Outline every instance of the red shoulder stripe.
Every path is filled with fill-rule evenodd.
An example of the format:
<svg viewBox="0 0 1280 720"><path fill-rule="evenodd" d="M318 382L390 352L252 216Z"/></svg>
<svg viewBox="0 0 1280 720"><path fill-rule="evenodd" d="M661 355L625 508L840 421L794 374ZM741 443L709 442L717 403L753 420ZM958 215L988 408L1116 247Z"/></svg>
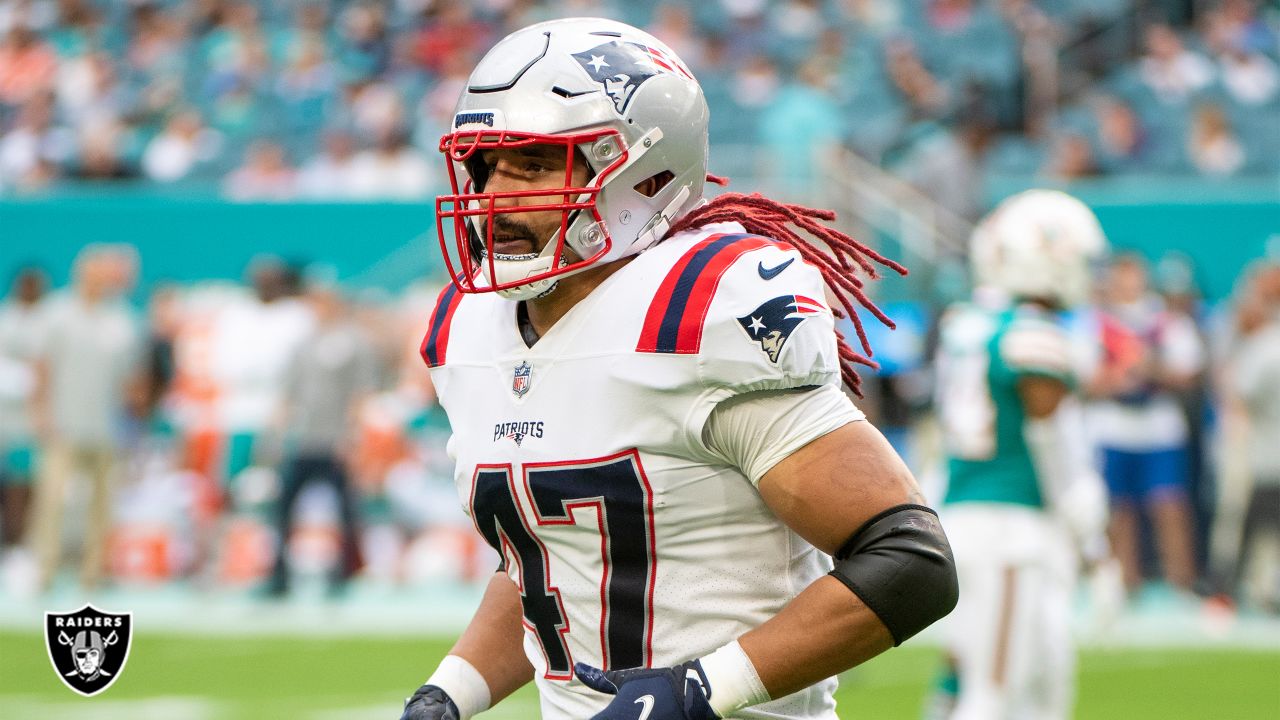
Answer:
<svg viewBox="0 0 1280 720"><path fill-rule="evenodd" d="M760 236L740 234L711 235L690 248L669 271L649 307L637 347L637 352L695 354L699 351L704 322L717 287L725 272L744 253L773 244L772 240Z"/></svg>
<svg viewBox="0 0 1280 720"><path fill-rule="evenodd" d="M452 321L462 295L454 284L450 283L441 291L432 314L431 323L420 348L420 353L429 367L437 367L444 364Z"/></svg>

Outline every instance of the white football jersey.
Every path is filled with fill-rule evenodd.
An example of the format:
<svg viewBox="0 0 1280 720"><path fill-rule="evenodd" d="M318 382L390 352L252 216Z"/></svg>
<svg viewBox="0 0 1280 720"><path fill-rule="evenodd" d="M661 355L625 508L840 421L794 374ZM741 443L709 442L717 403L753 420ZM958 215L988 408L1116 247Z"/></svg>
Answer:
<svg viewBox="0 0 1280 720"><path fill-rule="evenodd" d="M583 686L572 674L575 661L612 669L669 666L705 655L771 618L830 567L830 559L792 532L767 508L751 481L704 446L702 428L716 403L743 392L841 383L834 326L820 273L787 244L743 233L740 224L726 223L680 234L641 254L582 299L530 349L517 326L517 303L492 294L462 295L451 285L442 292L421 349L454 432L450 445L459 496L481 535L502 555L506 571L522 591L526 653L534 666L545 720L582 720L600 711L610 699ZM735 718L834 719L834 678L799 693L740 711Z"/></svg>

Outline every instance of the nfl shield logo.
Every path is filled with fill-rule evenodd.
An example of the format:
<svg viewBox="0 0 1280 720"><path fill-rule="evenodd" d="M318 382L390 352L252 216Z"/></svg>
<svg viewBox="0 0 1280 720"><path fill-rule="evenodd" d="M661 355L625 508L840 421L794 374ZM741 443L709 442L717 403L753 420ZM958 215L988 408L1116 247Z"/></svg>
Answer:
<svg viewBox="0 0 1280 720"><path fill-rule="evenodd" d="M129 654L132 627L131 613L108 613L86 604L79 610L68 613L45 612L45 640L50 659L57 676L72 690L87 697L100 693L113 684L123 669Z"/></svg>
<svg viewBox="0 0 1280 720"><path fill-rule="evenodd" d="M531 367L528 362L523 362L515 367L512 386L512 390L517 398L523 397L529 390L531 379Z"/></svg>

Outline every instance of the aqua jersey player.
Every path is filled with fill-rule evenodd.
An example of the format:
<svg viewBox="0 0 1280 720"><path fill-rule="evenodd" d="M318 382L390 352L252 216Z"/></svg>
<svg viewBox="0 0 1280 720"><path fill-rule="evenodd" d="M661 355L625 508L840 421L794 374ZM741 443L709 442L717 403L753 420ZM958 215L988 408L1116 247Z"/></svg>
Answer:
<svg viewBox="0 0 1280 720"><path fill-rule="evenodd" d="M938 367L938 408L948 460L948 483L941 516L954 547L962 594L956 610L945 624L953 686L943 693L938 716L956 720L1054 719L1070 717L1073 652L1070 636L1072 588L1081 557L1093 563L1105 556L1106 493L1091 463L1076 392L1081 354L1075 351L1062 314L1088 300L1091 262L1104 254L1107 242L1093 213L1081 201L1056 191L1030 190L1004 201L975 230L971 250L976 288L973 301L950 307L941 322Z"/></svg>

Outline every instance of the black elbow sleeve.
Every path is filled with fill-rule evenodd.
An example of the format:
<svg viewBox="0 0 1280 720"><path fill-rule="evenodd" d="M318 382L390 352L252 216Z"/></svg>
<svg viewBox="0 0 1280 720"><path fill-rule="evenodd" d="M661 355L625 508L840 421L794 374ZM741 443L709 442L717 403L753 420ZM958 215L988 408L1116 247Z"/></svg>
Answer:
<svg viewBox="0 0 1280 720"><path fill-rule="evenodd" d="M935 512L926 506L906 504L887 509L869 520L835 554L835 568L830 574L844 584L874 612L888 629L896 647L951 611L958 600L958 583L951 549Z"/></svg>

